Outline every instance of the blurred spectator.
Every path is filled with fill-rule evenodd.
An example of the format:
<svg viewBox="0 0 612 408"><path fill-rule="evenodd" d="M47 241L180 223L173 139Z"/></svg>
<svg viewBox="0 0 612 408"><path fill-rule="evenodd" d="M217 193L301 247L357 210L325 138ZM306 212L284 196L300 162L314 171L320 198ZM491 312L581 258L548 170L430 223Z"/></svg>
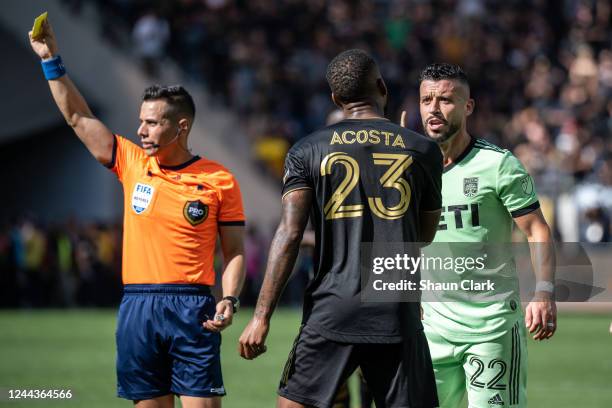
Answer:
<svg viewBox="0 0 612 408"><path fill-rule="evenodd" d="M38 306L46 300L47 296L48 282L45 275L45 269L43 263L45 255L46 243L46 237L38 227L32 220L26 219L20 226L18 232L20 241L23 246L23 263L20 269L19 280L20 291L22 294L22 301L24 306Z"/></svg>
<svg viewBox="0 0 612 408"><path fill-rule="evenodd" d="M607 151L598 163L592 176L576 187L575 197L578 211L578 216L582 226L580 230L580 240L590 242L610 242L610 218L612 215L612 151Z"/></svg>
<svg viewBox="0 0 612 408"><path fill-rule="evenodd" d="M132 36L134 43L134 48L136 55L140 58L144 70L149 76L153 77L157 76L159 66L165 54L166 47L170 37L170 30L169 25L165 18L158 15L154 10L148 10L137 20L133 27Z"/></svg>
<svg viewBox="0 0 612 408"><path fill-rule="evenodd" d="M248 225L245 243L246 263L246 278L243 290L240 297L243 305L253 306L256 304L261 284L263 279L263 275L265 267L265 255L268 250L265 240L260 233L257 227L250 224Z"/></svg>
<svg viewBox="0 0 612 408"><path fill-rule="evenodd" d="M255 157L274 178L279 179L283 176L284 168L284 162L286 154L290 147L290 144L285 132L280 127L278 123L277 126L269 126L267 131L256 138L254 142L254 147Z"/></svg>

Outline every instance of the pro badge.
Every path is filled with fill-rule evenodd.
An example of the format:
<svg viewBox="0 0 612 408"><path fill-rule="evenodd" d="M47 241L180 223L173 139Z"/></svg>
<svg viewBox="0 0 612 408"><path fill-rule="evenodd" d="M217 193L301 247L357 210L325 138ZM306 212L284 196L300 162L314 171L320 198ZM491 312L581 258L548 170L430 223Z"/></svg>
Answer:
<svg viewBox="0 0 612 408"><path fill-rule="evenodd" d="M183 214L186 220L193 226L200 224L207 218L208 214L208 206L204 204L201 201L198 200L194 201L187 201L184 207Z"/></svg>

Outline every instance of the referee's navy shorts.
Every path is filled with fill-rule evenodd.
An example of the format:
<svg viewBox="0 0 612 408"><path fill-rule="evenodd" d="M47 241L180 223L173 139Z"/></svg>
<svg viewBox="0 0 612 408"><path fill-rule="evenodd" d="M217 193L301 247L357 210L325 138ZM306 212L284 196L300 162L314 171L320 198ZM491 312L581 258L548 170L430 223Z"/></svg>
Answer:
<svg viewBox="0 0 612 408"><path fill-rule="evenodd" d="M117 350L117 382L118 396L131 400L143 400L171 394L201 397L225 396L220 363L220 334L208 331L202 326L203 322L214 316L216 304L208 286L198 285L163 284L148 284L146 285L125 285L123 298L119 310L116 336Z"/></svg>

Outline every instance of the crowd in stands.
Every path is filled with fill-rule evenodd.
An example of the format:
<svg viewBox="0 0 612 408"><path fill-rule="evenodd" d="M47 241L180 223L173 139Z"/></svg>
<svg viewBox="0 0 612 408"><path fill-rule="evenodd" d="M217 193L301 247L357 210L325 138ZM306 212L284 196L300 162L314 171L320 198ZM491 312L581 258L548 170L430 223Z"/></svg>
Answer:
<svg viewBox="0 0 612 408"><path fill-rule="evenodd" d="M73 220L60 225L44 226L30 217L24 217L4 224L0 229L0 307L36 307L106 306L116 305L122 294L120 275L121 255L121 224L80 224Z"/></svg>
<svg viewBox="0 0 612 408"><path fill-rule="evenodd" d="M235 111L253 146L253 156L267 173L279 179L282 175L284 155L292 143L325 124L325 117L333 108L325 78L325 66L339 51L354 47L366 49L378 60L391 95L387 117L396 121L404 108L409 113L409 128L421 130L418 108L418 74L427 63L444 61L460 64L468 74L477 109L469 121L470 133L511 149L534 175L546 216L561 240L607 241L610 237L610 216L612 212L612 181L609 174L612 125L612 73L611 26L612 6L610 0L504 0L257 0L190 0L168 1L115 0L99 2L105 37L139 56L151 76L166 57L176 60L183 68L187 77L205 84L215 100Z"/></svg>

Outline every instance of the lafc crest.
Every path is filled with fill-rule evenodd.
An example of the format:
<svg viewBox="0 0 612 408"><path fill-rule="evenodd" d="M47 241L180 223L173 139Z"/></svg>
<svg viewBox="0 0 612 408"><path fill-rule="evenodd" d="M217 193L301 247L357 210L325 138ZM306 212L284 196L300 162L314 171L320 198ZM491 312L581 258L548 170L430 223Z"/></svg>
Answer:
<svg viewBox="0 0 612 408"><path fill-rule="evenodd" d="M472 177L468 178L464 178L463 181L463 192L465 196L470 198L475 196L477 194L478 190L478 177Z"/></svg>

